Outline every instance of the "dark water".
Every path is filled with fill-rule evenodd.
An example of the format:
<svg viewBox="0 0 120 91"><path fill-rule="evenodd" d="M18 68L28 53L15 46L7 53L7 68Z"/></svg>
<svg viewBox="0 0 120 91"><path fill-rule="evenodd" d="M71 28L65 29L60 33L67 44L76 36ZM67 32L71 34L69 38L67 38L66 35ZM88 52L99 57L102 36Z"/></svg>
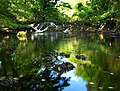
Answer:
<svg viewBox="0 0 120 91"><path fill-rule="evenodd" d="M0 91L119 91L120 89L120 39L118 38L106 38L105 40L101 33L100 35L96 34L85 34L87 33L82 34L78 33L79 34L74 34L52 33L43 33L45 34L41 34L37 35L37 34L22 38L19 38L19 39L15 36L1 36L0 39ZM50 52L52 53L56 51L59 53L65 53L70 54L70 58L66 58L72 63L75 64L75 68L72 69L65 72L64 70L60 73L53 70L48 69L47 70L45 65L50 64L48 61L44 60L43 59L42 55L46 52ZM85 57L83 58L76 58L76 55L82 55Z"/></svg>

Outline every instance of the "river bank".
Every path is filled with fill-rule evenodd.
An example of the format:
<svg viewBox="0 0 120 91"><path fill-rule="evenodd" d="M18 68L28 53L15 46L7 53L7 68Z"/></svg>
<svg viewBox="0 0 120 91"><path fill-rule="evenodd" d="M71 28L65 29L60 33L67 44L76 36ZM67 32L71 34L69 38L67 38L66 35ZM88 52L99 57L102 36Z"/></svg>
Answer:
<svg viewBox="0 0 120 91"><path fill-rule="evenodd" d="M111 34L115 35L120 36L120 29L117 27L113 25L111 26L112 25L102 24L100 26L96 25L93 25L89 23L77 22L56 22L54 23L57 27L58 28L53 28L47 29L51 32L62 32L66 30L67 29L69 29L67 33L71 32L72 34L72 32L87 33L102 33L108 35L113 35ZM1 27L0 30L0 34L5 35L15 34L15 35L20 31L26 31L26 29L28 34L29 34L33 32L35 32L35 31L32 27L24 25L26 26L26 27L15 29L10 29L5 27Z"/></svg>

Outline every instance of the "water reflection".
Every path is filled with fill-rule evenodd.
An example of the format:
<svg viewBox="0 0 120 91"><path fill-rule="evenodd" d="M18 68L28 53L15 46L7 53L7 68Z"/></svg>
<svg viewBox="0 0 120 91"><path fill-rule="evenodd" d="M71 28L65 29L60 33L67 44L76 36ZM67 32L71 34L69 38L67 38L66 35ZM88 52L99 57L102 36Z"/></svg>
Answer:
<svg viewBox="0 0 120 91"><path fill-rule="evenodd" d="M87 83L83 78L76 75L75 76L76 72L77 71L73 70L71 71L70 71L66 73L61 75L63 77L70 77L71 78L69 83L70 85L70 86L66 88L65 87L63 91L87 91L87 86L86 88Z"/></svg>
<svg viewBox="0 0 120 91"><path fill-rule="evenodd" d="M0 61L0 68L1 70L2 61Z"/></svg>
<svg viewBox="0 0 120 91"><path fill-rule="evenodd" d="M0 82L2 81L2 77L7 76L5 77L13 77L10 79L17 79L17 86L10 91L19 89L22 90L28 90L51 91L49 90L56 91L100 91L98 90L105 91L111 91L109 90L119 91L120 87L119 88L120 77L119 72L120 74L120 43L119 39L110 40L106 39L101 35L91 34L84 33L82 34L74 34L68 35L70 34L56 33L44 33L46 34L38 35L34 35L27 37L26 37L25 41L21 41L16 38L14 35L14 37L8 36L10 37L0 37ZM70 54L70 58L66 58L73 63L77 64L75 69L66 71L67 72L60 73L54 70L52 69L46 69L45 63L47 65L48 60L44 60L42 56L44 52L53 52L56 51L60 53L65 53ZM82 55L82 57L76 58L76 55ZM4 86L0 86L0 90L2 91ZM58 71L61 69L58 66ZM9 81L8 78L5 79ZM9 91L9 89L6 90Z"/></svg>

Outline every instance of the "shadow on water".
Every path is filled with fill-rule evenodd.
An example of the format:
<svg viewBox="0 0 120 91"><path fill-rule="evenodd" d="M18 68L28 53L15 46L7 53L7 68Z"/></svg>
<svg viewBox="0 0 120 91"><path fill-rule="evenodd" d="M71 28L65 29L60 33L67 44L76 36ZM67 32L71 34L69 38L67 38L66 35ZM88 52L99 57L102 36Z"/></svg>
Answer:
<svg viewBox="0 0 120 91"><path fill-rule="evenodd" d="M16 36L1 36L0 39L0 91L119 91L120 77L119 75L120 71L120 40L118 39L110 40L105 38L101 35L94 34L92 33L88 34L86 33L74 34L52 33L42 33L38 34L34 34L30 36L23 38L19 40Z"/></svg>

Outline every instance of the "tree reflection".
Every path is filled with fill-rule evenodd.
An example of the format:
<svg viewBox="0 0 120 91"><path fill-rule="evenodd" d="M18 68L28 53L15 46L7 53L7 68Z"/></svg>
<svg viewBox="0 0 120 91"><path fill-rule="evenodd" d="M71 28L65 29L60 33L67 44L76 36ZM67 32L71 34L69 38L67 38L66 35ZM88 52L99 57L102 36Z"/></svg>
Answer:
<svg viewBox="0 0 120 91"><path fill-rule="evenodd" d="M18 79L18 82L16 88L24 91L28 90L33 91L33 90L40 91L61 91L65 87L70 86L70 84L71 78L67 77L61 77L62 73L70 71L69 67L73 67L69 64L66 64L54 66L54 63L51 61L55 59L53 56L53 54L41 56L45 51L46 52L50 53L57 49L58 52L70 54L70 58L68 58L71 62L75 62L77 64L76 69L76 75L81 77L85 79L88 83L87 85L88 91L90 90L97 91L99 90L106 91L112 90L119 91L120 87L119 88L120 77L119 73L120 73L120 57L119 51L120 47L119 46L120 44L117 39L113 41L112 47L108 45L111 42L104 40L106 41L103 41L97 37L92 34L90 35L85 35L73 36L71 33L71 36L67 35L64 35L52 38L54 40L51 40L51 36L55 36L53 35L49 35L47 39L41 38L38 40L34 40L30 41L28 37L28 39L25 45L23 44L22 44L18 46L18 41L16 40L12 40L6 41L5 38L3 42L3 39L0 46L0 61L1 63L0 76L8 76L6 77L12 76ZM74 55L79 55L83 53L82 58L81 56L77 59ZM83 60L83 55L86 57L86 60ZM54 54L55 57L55 55L61 55L59 54ZM23 41L20 43L24 43Z"/></svg>
<svg viewBox="0 0 120 91"><path fill-rule="evenodd" d="M43 69L39 72L41 73L36 73L35 75L31 75L25 76L20 78L20 85L21 83L20 87L21 85L20 89L22 90L22 89L26 90L43 91L61 91L65 87L70 85L69 82L70 78L65 77L61 77L61 74L58 73L54 71L47 69Z"/></svg>

